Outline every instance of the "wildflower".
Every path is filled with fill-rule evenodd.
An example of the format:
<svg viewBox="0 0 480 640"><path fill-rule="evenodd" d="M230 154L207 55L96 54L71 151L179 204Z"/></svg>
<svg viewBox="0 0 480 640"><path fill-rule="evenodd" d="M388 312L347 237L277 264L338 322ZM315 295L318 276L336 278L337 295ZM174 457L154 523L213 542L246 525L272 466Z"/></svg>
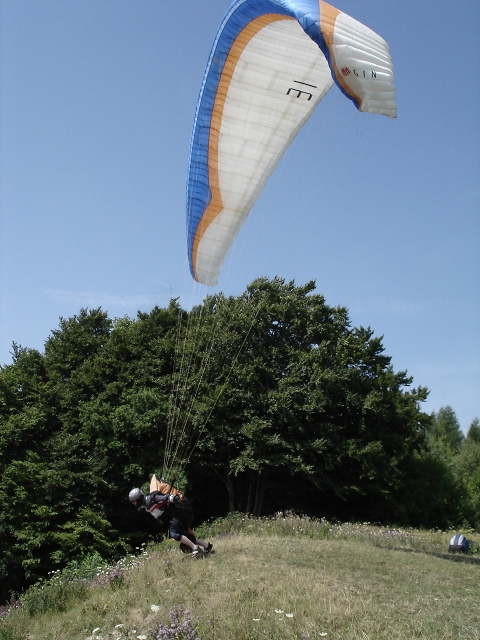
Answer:
<svg viewBox="0 0 480 640"><path fill-rule="evenodd" d="M155 640L198 640L198 633L192 624L188 611L184 610L178 605L174 605L173 611L170 611L171 625L168 626L160 622L156 631L150 629L150 633Z"/></svg>
<svg viewBox="0 0 480 640"><path fill-rule="evenodd" d="M326 632L323 632L318 634L320 637L326 637L328 634Z"/></svg>
<svg viewBox="0 0 480 640"><path fill-rule="evenodd" d="M253 621L260 621L260 618L253 618Z"/></svg>
<svg viewBox="0 0 480 640"><path fill-rule="evenodd" d="M123 626L123 624L119 624L115 625L115 628L122 628Z"/></svg>
<svg viewBox="0 0 480 640"><path fill-rule="evenodd" d="M151 606L151 610L156 613L160 611L160 606L153 604Z"/></svg>
<svg viewBox="0 0 480 640"><path fill-rule="evenodd" d="M92 635L96 633L96 632L100 630L100 627L97 628L96 628L92 631Z"/></svg>
<svg viewBox="0 0 480 640"><path fill-rule="evenodd" d="M293 618L294 614L292 613L286 613L286 615L285 613L286 617L291 618Z"/></svg>
<svg viewBox="0 0 480 640"><path fill-rule="evenodd" d="M275 609L275 612L280 614L281 613L285 612L284 611L279 609Z"/></svg>
<svg viewBox="0 0 480 640"><path fill-rule="evenodd" d="M137 636L137 640L147 640L147 636L142 634Z"/></svg>

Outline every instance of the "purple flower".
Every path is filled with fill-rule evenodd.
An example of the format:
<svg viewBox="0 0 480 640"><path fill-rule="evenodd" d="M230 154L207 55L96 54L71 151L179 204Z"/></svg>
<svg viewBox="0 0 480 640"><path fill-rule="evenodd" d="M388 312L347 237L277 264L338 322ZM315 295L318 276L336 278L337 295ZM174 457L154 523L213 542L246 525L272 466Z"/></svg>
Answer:
<svg viewBox="0 0 480 640"><path fill-rule="evenodd" d="M190 611L184 610L178 605L174 605L174 609L169 612L170 614L171 623L169 627L160 621L157 630L150 630L151 636L156 640L200 640L190 618Z"/></svg>
<svg viewBox="0 0 480 640"><path fill-rule="evenodd" d="M22 604L20 600L19 599L11 598L9 602L4 606L0 606L0 620L4 619L10 615L14 610L22 606Z"/></svg>

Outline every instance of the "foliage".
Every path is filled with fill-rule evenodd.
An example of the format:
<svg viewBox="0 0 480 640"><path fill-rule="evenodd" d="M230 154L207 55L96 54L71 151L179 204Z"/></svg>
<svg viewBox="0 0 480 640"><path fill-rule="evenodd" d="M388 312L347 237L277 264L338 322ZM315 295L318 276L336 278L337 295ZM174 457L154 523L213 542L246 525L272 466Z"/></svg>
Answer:
<svg viewBox="0 0 480 640"><path fill-rule="evenodd" d="M0 626L0 640L24 640L25 636L20 633L14 629L8 627L2 628Z"/></svg>
<svg viewBox="0 0 480 640"><path fill-rule="evenodd" d="M424 427L429 418L419 411L419 403L428 395L425 389L403 390L413 382L404 372L395 373L381 343L369 328L351 329L346 309L328 307L321 295L313 294L314 282L299 287L281 280L258 279L238 298L211 297L205 301L209 311L203 325L215 327L215 349L202 373L200 403L192 420L209 426L199 444L197 457L216 471L228 490L230 510L238 509L260 513L269 487L307 481L320 490L329 510L342 512L344 504L359 517L372 516L381 519L396 499L405 459L421 446ZM208 352L211 329L196 339L196 352ZM290 503L286 506L304 508L308 505ZM282 499L290 500L296 496L287 496L284 489Z"/></svg>
<svg viewBox="0 0 480 640"><path fill-rule="evenodd" d="M442 442L453 451L457 451L464 440L464 436L462 432L457 418L454 411L449 405L441 408L438 412L433 414L432 417L433 419L429 431L432 437Z"/></svg>
<svg viewBox="0 0 480 640"><path fill-rule="evenodd" d="M33 616L50 612L62 612L66 610L68 602L75 598L81 597L85 594L86 586L80 581L73 583L39 583L31 586L26 592L22 599L22 606L29 616Z"/></svg>
<svg viewBox="0 0 480 640"><path fill-rule="evenodd" d="M18 590L56 567L95 551L106 557L125 551L130 545L129 539L138 528L134 513L129 515L125 498L131 483L145 477L154 464L158 464L158 449L143 446L146 439L162 442L162 416L166 410L166 382L161 376L170 367L172 333L176 326L177 308L174 304L167 310L154 309L150 314L140 314L137 323L127 320L113 322L99 309L81 312L69 320L60 319L60 327L47 340L44 355L14 345L14 363L1 368L0 379L0 545L7 551L0 561L0 578L5 590L0 592L4 598L12 591ZM133 538L139 540L144 533L138 532Z"/></svg>
<svg viewBox="0 0 480 640"><path fill-rule="evenodd" d="M73 560L67 563L67 564L63 569L52 572L51 580L55 582L62 582L89 581L94 579L105 562L99 554L98 552L88 553L88 554L79 560Z"/></svg>
<svg viewBox="0 0 480 640"><path fill-rule="evenodd" d="M475 418L472 422L467 433L467 440L472 441L479 443L480 443L480 422L478 418Z"/></svg>
<svg viewBox="0 0 480 640"><path fill-rule="evenodd" d="M455 414L452 408L447 406L440 409L437 414L432 415L433 420L427 431L428 450L422 455L427 458L434 469L429 473L424 475L425 481L420 488L420 492L430 483L434 482L437 488L434 499L435 503L441 497L441 504L429 503L425 499L426 514L433 509L443 508L445 514L450 510L449 521L469 523L476 528L480 527L480 440L477 436L480 430L477 417L472 421L466 439L462 434ZM428 516L424 523L429 525Z"/></svg>

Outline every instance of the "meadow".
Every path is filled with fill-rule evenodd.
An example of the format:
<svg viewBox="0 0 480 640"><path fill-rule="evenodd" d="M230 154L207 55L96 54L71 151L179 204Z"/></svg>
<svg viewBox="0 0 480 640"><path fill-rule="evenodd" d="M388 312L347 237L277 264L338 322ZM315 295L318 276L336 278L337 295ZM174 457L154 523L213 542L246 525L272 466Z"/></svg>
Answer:
<svg viewBox="0 0 480 640"><path fill-rule="evenodd" d="M31 588L16 602L0 613L0 640L144 640L153 638L167 640L313 640L434 639L480 639L480 548L475 544L468 556L447 554L450 531L427 531L382 527L369 524L331 523L290 514L279 514L271 518L254 518L236 514L198 528L197 535L213 540L215 553L196 561L180 552L177 544L169 541L137 549L136 553L113 564L101 563L98 558L89 558L82 564L74 564Z"/></svg>

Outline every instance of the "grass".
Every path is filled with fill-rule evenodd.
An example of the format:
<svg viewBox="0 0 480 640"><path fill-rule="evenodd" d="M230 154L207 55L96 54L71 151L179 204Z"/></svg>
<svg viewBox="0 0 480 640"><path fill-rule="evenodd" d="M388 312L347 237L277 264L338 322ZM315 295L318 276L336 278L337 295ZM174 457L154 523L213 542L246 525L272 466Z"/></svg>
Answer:
<svg viewBox="0 0 480 640"><path fill-rule="evenodd" d="M151 547L120 565L99 570L90 584L80 580L65 582L60 573L43 586L43 592L53 591L35 600L35 589L25 595L23 606L16 609L0 623L0 640L76 640L149 638L219 640L287 640L302 639L353 640L434 638L449 639L480 639L480 554L460 558L446 553L451 532L427 532L376 527L372 525L331 524L290 515L261 520L238 515L202 527L197 533L214 541L216 553L202 560L193 560L178 551L177 545L167 542ZM175 604L181 623L185 610L188 623L170 632ZM164 630L151 637L149 629L158 629L161 622Z"/></svg>

